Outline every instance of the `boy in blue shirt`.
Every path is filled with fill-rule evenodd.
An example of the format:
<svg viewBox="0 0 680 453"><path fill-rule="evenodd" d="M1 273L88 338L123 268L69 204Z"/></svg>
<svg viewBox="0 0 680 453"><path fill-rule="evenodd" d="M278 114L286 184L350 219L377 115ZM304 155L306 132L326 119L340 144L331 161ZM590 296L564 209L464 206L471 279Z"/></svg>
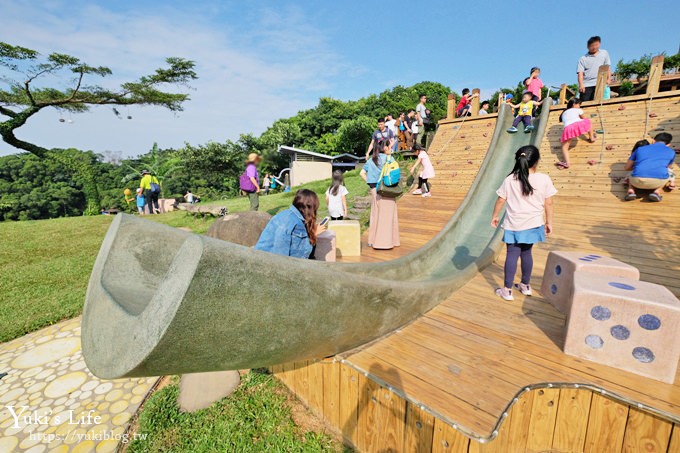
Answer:
<svg viewBox="0 0 680 453"><path fill-rule="evenodd" d="M673 137L668 132L655 135L653 144L640 147L634 150L625 166L625 170L632 171L629 180L629 186L625 201L631 201L637 199L635 189L652 190L649 196L649 202L660 202L662 198L661 191L665 188L674 189L674 174L671 169L675 159L675 151L669 147Z"/></svg>
<svg viewBox="0 0 680 453"><path fill-rule="evenodd" d="M137 188L136 195L136 204L138 211L139 215L144 215L145 199L141 188Z"/></svg>

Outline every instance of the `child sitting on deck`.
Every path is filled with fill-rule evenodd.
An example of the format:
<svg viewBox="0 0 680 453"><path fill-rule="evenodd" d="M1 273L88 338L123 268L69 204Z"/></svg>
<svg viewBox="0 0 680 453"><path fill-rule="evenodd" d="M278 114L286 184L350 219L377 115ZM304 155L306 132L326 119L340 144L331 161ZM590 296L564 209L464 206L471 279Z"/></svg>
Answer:
<svg viewBox="0 0 680 453"><path fill-rule="evenodd" d="M501 208L507 203L506 216L503 224L504 232L503 240L507 246L507 253L504 271L504 287L496 289L496 295L507 301L515 300L512 293L514 287L527 297L532 295L530 282L533 265L532 248L535 243L545 241L545 236L552 233L553 202L552 198L557 192L549 175L536 172L540 158L539 149L532 145L528 145L520 147L515 155L515 166L497 191L498 197L494 209L491 223L492 227L498 228ZM513 285L519 257L521 260L521 282L517 285Z"/></svg>
<svg viewBox="0 0 680 453"><path fill-rule="evenodd" d="M529 133L535 128L531 123L534 109L542 103L542 101L533 101L531 92L524 92L522 98L521 104L509 104L514 108L518 108L518 113L513 122L512 127L507 130L510 133L515 133L518 131L517 127L521 121L524 123L524 132Z"/></svg>
<svg viewBox="0 0 680 453"><path fill-rule="evenodd" d="M558 168L567 170L570 166L569 151L570 144L572 140L584 134L588 134L588 140L591 144L595 142L595 136L590 119L586 118L584 112L580 107L581 101L577 98L569 101L566 110L561 114L560 119L563 123L564 127L561 139L562 145L562 155L564 160L557 163Z"/></svg>
<svg viewBox="0 0 680 453"><path fill-rule="evenodd" d="M422 165L422 170L419 175L418 180L418 188L411 194L416 195L422 195L422 197L431 197L430 187L428 181L428 179L434 178L435 172L430 159L427 153L420 145L417 144L412 148L417 157L417 161L413 166L411 170L411 174L414 174L419 165Z"/></svg>

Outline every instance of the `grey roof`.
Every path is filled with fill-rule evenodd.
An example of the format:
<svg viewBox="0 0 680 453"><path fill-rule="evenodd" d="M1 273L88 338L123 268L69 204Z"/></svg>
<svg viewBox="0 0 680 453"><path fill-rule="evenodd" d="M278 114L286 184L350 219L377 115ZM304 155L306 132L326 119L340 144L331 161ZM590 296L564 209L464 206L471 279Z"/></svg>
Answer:
<svg viewBox="0 0 680 453"><path fill-rule="evenodd" d="M283 145L278 148L278 153L292 154L296 154L294 153L309 155L316 157L321 158L328 160L334 160L343 157L347 157L352 159L356 161L361 161L365 159L348 153L339 154L341 155L331 156L311 151L297 148L289 146L283 146Z"/></svg>

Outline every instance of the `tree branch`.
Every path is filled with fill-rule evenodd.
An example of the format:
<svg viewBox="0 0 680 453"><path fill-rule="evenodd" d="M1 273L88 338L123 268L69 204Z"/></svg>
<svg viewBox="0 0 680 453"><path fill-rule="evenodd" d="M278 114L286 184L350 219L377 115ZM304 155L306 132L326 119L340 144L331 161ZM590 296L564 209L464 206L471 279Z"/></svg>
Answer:
<svg viewBox="0 0 680 453"><path fill-rule="evenodd" d="M24 84L24 89L30 102L33 107L34 105L35 107L36 103L34 99L30 90L29 83L30 85L30 80L27 80Z"/></svg>
<svg viewBox="0 0 680 453"><path fill-rule="evenodd" d="M18 115L18 113L4 107L0 106L0 114L7 116L11 118L16 118Z"/></svg>

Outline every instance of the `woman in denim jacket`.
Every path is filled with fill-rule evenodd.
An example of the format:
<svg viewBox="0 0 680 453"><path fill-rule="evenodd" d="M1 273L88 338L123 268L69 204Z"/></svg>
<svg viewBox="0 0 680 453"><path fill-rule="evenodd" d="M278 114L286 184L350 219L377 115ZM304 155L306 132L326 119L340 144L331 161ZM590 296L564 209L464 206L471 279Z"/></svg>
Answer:
<svg viewBox="0 0 680 453"><path fill-rule="evenodd" d="M260 250L281 255L308 259L316 242L317 235L325 231L326 227L317 225L316 219L319 202L318 196L312 191L305 189L301 189L296 194L290 208L275 215L269 222L263 231L255 247L256 250Z"/></svg>

